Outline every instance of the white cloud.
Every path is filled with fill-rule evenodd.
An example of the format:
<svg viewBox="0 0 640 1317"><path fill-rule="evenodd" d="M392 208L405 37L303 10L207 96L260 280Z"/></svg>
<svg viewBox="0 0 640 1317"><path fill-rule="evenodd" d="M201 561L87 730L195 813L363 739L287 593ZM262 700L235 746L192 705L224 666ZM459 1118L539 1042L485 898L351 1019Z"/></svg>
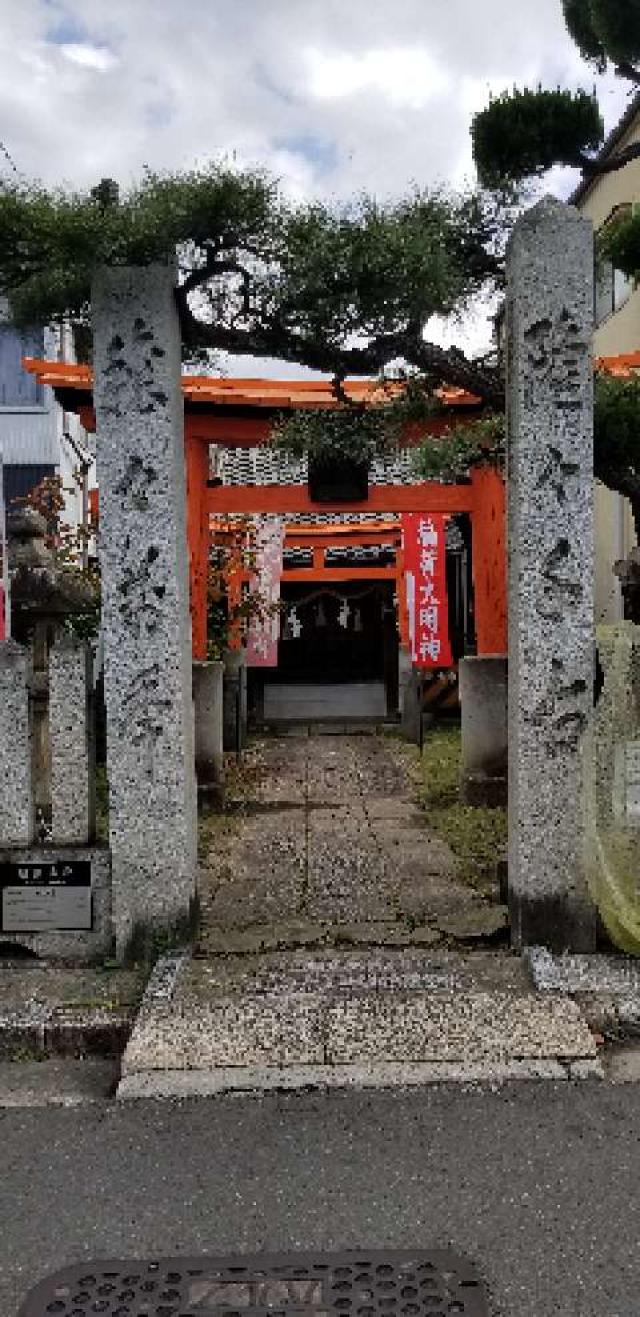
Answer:
<svg viewBox="0 0 640 1317"><path fill-rule="evenodd" d="M418 110L434 97L442 95L449 85L449 79L443 68L438 66L426 49L391 48L367 50L359 54L340 52L325 53L317 50L306 51L305 59L309 72L309 88L312 96L329 100L353 97L366 90L374 91L395 106L406 106Z"/></svg>
<svg viewBox="0 0 640 1317"><path fill-rule="evenodd" d="M82 43L61 44L59 48L64 57L70 62L86 69L99 72L107 72L116 65L117 61L113 53L106 49Z"/></svg>
<svg viewBox="0 0 640 1317"><path fill-rule="evenodd" d="M591 87L593 74L580 60L564 29L560 0L542 0L526 5L507 0L448 0L445 5L415 0L263 0L11 0L0 0L0 117L3 141L22 174L88 188L106 174L127 186L146 166L178 170L220 156L273 170L293 197L343 198L365 190L386 198L400 195L413 185L458 184L472 175L469 129L472 113L486 102L489 93L519 83ZM605 85L602 102L609 128L624 109L624 84L614 80ZM468 338L454 325L457 342L481 340L481 328Z"/></svg>

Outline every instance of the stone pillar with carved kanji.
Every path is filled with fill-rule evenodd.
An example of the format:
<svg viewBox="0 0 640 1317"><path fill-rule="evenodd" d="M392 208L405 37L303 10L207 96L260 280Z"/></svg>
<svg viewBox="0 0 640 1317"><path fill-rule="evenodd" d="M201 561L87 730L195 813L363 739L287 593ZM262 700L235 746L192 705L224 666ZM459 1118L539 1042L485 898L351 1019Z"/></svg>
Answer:
<svg viewBox="0 0 640 1317"><path fill-rule="evenodd" d="M585 887L584 743L592 709L594 648L593 617L593 234L590 222L565 204L546 198L519 219L508 252L507 337L508 515L509 538L509 890L513 941L518 945L542 943L557 949L589 950L594 945L595 915Z"/></svg>
<svg viewBox="0 0 640 1317"><path fill-rule="evenodd" d="M173 264L142 268L102 268L96 275L93 291L94 346L98 481L100 490L100 556L102 580L110 842L112 850L114 918L118 951L121 955L138 926L174 927L186 918L196 892L196 819L191 638L188 598L185 477L180 337L174 294L176 274Z"/></svg>

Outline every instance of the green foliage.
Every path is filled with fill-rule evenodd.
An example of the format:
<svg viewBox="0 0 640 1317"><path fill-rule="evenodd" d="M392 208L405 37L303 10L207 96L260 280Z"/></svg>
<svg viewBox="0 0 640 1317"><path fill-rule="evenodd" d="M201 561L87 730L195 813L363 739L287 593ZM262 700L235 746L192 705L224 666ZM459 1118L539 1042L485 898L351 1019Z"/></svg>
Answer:
<svg viewBox="0 0 640 1317"><path fill-rule="evenodd" d="M279 603L271 604L255 586L243 583L239 592L230 590L232 582L254 573L256 568L255 523L249 518L240 517L227 532L225 543L218 543L211 547L208 566L207 589L207 657L211 660L221 660L233 640L245 639L250 622L257 621L263 622L279 611Z"/></svg>
<svg viewBox="0 0 640 1317"><path fill-rule="evenodd" d="M598 238L598 250L600 255L611 261L614 267L633 279L640 279L640 211L625 216L605 228Z"/></svg>
<svg viewBox="0 0 640 1317"><path fill-rule="evenodd" d="M89 310L92 273L100 265L144 264L170 259L178 248L189 248L192 261L203 260L210 244L219 250L238 243L265 245L278 220L275 184L259 173L241 173L215 166L183 174L145 174L141 183L118 201L112 191L110 204L99 188L89 193L68 193L61 189L48 190L39 184L4 179L0 188L0 293L9 297L15 321L20 324L46 323L55 318L85 319Z"/></svg>
<svg viewBox="0 0 640 1317"><path fill-rule="evenodd" d="M629 498L635 515L640 519L640 377L621 378L598 372L594 381L594 474L609 488ZM415 451L416 472L423 478L454 481L464 480L474 466L487 463L503 469L505 456L505 414L496 413L467 425L457 426L438 438L430 437Z"/></svg>
<svg viewBox="0 0 640 1317"><path fill-rule="evenodd" d="M282 455L298 461L306 457L315 464L328 466L339 458L369 464L376 457L391 452L396 445L396 439L391 430L386 409L374 407L349 406L334 410L300 409L282 416L276 424L271 437L272 444Z"/></svg>
<svg viewBox="0 0 640 1317"><path fill-rule="evenodd" d="M491 100L489 106L474 117L472 124L473 153L480 180L486 187L494 187L506 182L518 183L529 176L540 174L555 164L578 165L584 152L596 150L604 139L604 126L595 97L581 90L575 93L566 90L546 91L540 87L534 91L529 89L508 91Z"/></svg>
<svg viewBox="0 0 640 1317"><path fill-rule="evenodd" d="M561 0L566 27L584 59L593 64L598 72L604 72L607 62L607 55L600 37L594 26L592 14L591 0ZM629 0L623 0L626 5Z"/></svg>
<svg viewBox="0 0 640 1317"><path fill-rule="evenodd" d="M457 482L466 478L473 467L486 464L502 469L504 465L505 441L505 419L503 414L493 414L470 423L454 426L442 436L428 438L414 451L415 473L425 480L437 479L447 482Z"/></svg>
<svg viewBox="0 0 640 1317"><path fill-rule="evenodd" d="M73 525L65 519L67 496L75 492L73 487L66 487L60 474L43 478L27 496L15 500L16 504L30 507L44 517L48 527L45 543L52 553L57 568L64 572L71 585L76 584L82 587L77 593L76 607L65 616L62 624L64 630L82 640L95 641L99 632L101 617L101 579L98 561L88 561L83 565L84 551L92 535L88 526ZM79 488L83 477L78 468L72 475ZM82 608L77 607L80 597L84 600Z"/></svg>
<svg viewBox="0 0 640 1317"><path fill-rule="evenodd" d="M555 164L580 167L591 175L600 171L592 156L603 143L604 127L595 96L582 91L547 91L539 87L536 91L514 89L491 101L488 107L475 116L472 125L473 150L479 178L488 188L521 183L524 179L541 174ZM598 73L604 73L611 61L617 74L640 85L640 0L561 0L566 26L584 59L591 63ZM620 169L626 163L625 152L615 166Z"/></svg>
<svg viewBox="0 0 640 1317"><path fill-rule="evenodd" d="M594 474L609 487L632 498L632 502L636 502L640 496L640 378L621 379L603 373L596 376L594 416Z"/></svg>
<svg viewBox="0 0 640 1317"><path fill-rule="evenodd" d="M498 218L480 197L455 198L437 190L431 193L418 192L394 205L384 206L368 196L339 211L319 204L291 212L282 227L278 269L273 274L273 292L278 304L278 317L312 340L325 333L329 345L340 345L348 335L403 334L436 313L447 315L481 286L495 266L489 251L497 233Z"/></svg>
<svg viewBox="0 0 640 1317"><path fill-rule="evenodd" d="M588 13L592 30L608 58L617 64L635 63L640 60L640 0L583 0L583 7Z"/></svg>
<svg viewBox="0 0 640 1317"><path fill-rule="evenodd" d="M443 410L441 403L424 379L418 376L402 376L380 383L379 398L372 404L336 403L335 409L301 409L280 415L271 433L270 442L284 457L299 461L305 457L318 466L328 466L337 461L348 460L369 465L376 458L389 457L396 453L406 427L421 423Z"/></svg>
<svg viewBox="0 0 640 1317"><path fill-rule="evenodd" d="M423 329L431 315L458 312L478 290L499 277L505 226L502 209L482 192L455 196L441 189L414 192L397 203L382 204L364 195L347 206L291 205L267 175L214 166L184 174L146 174L138 185L122 195L110 179L87 193L68 193L10 179L0 183L0 295L8 296L14 320L21 326L64 319L72 323L86 359L92 275L97 266L166 261L177 252L180 271L178 301L185 355L190 359L208 350L276 357L336 373L371 374L400 357L423 369L426 350ZM469 383L459 375L465 357L451 354L454 383ZM440 378L446 373L447 354L435 348Z"/></svg>

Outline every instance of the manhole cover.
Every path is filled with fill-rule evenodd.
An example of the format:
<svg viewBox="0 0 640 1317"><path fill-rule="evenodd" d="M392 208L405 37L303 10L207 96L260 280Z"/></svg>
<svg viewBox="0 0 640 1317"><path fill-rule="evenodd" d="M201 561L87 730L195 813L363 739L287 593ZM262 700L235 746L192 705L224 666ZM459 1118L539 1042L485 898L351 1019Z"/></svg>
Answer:
<svg viewBox="0 0 640 1317"><path fill-rule="evenodd" d="M426 1252L350 1252L342 1254L294 1254L99 1262L66 1268L40 1284L24 1302L18 1317L150 1317L271 1317L405 1317L489 1317L485 1290L473 1266L452 1251Z"/></svg>

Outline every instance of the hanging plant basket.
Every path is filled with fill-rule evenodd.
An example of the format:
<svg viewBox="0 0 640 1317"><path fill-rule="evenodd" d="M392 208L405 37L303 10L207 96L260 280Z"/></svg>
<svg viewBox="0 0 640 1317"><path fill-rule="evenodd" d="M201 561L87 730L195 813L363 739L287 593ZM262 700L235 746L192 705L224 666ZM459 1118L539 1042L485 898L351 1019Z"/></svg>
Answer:
<svg viewBox="0 0 640 1317"><path fill-rule="evenodd" d="M333 455L329 461L309 456L308 465L308 486L310 499L315 502L346 502L363 501L368 498L369 470L369 461L344 456Z"/></svg>
<svg viewBox="0 0 640 1317"><path fill-rule="evenodd" d="M390 422L387 409L354 406L319 411L300 409L288 416L281 417L272 434L272 442L279 452L299 461L306 458L310 499L315 502L345 502L364 501L368 496L369 471L374 458L396 451L398 434Z"/></svg>

